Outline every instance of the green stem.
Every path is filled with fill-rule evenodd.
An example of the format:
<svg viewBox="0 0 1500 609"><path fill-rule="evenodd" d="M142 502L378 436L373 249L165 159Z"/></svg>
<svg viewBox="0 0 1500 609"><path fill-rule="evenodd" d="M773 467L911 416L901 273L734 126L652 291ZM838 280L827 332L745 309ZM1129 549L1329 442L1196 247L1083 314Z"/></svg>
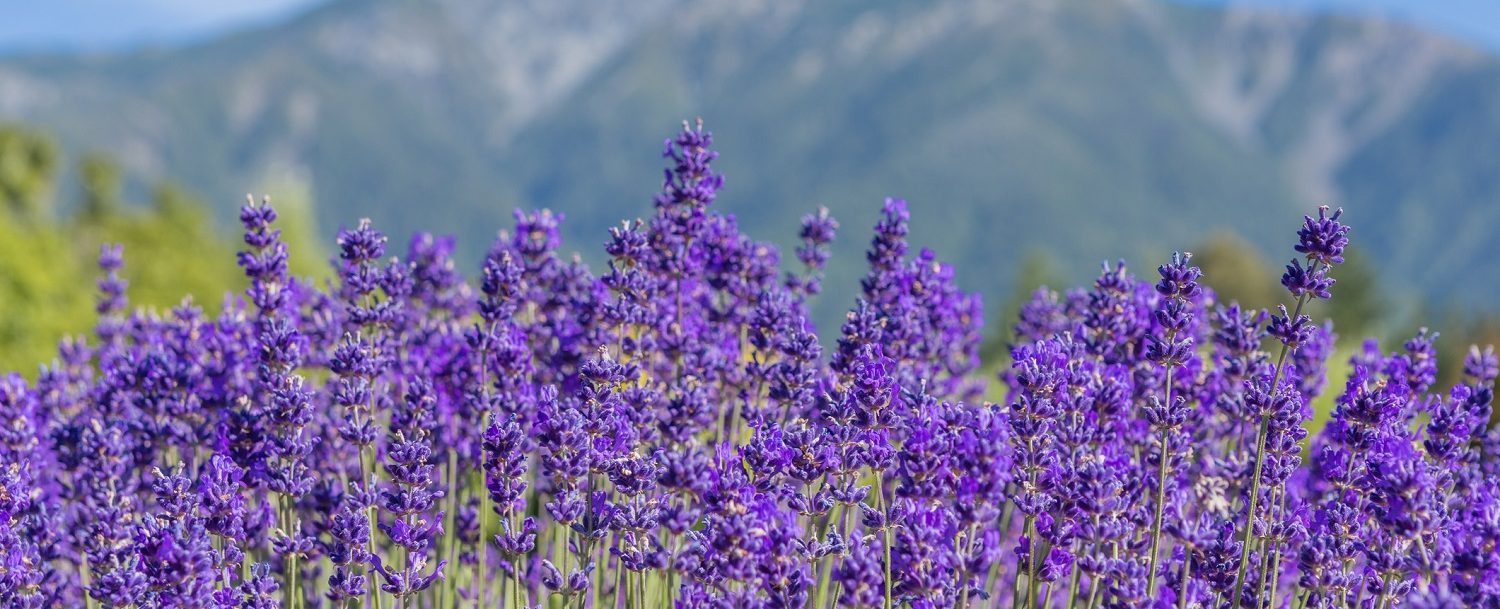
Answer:
<svg viewBox="0 0 1500 609"><path fill-rule="evenodd" d="M303 605L303 601L301 591L299 557L297 553L293 552L290 557L290 583L293 607L299 608ZM300 522L295 522L293 531L295 536L295 531L300 530Z"/></svg>
<svg viewBox="0 0 1500 609"><path fill-rule="evenodd" d="M1161 432L1156 501L1149 554L1147 598L1155 598L1155 580L1159 549L1159 543L1163 522L1168 460L1168 441L1170 430L1164 428ZM1171 410L1173 366L1168 365L1165 376L1165 408Z"/></svg>
<svg viewBox="0 0 1500 609"><path fill-rule="evenodd" d="M880 472L875 472L877 498L877 507L886 519L882 533L883 538L884 596L884 609L892 609L892 579L891 568L892 524L889 520L889 514L885 508L883 476Z"/></svg>
<svg viewBox="0 0 1500 609"><path fill-rule="evenodd" d="M838 555L831 555L824 561L819 561L819 575L813 605L813 609L823 609L831 574L835 567L838 560ZM835 504L824 525L825 532L827 525L835 521L844 508L843 503Z"/></svg>
<svg viewBox="0 0 1500 609"><path fill-rule="evenodd" d="M1178 609L1186 609L1188 602L1189 595L1188 588L1190 580L1191 561L1192 557L1191 552L1185 552L1183 569L1180 584Z"/></svg>
<svg viewBox="0 0 1500 609"><path fill-rule="evenodd" d="M522 576L519 558L512 558L513 580L514 578L513 586L515 590L515 597L516 603L514 607L521 608L526 606L526 598L528 595L528 591L524 590L522 584L523 579Z"/></svg>
<svg viewBox="0 0 1500 609"><path fill-rule="evenodd" d="M1259 583L1258 584L1259 598L1264 598L1269 578L1270 572L1276 569L1276 565L1272 564L1263 546L1262 551L1263 559Z"/></svg>
<svg viewBox="0 0 1500 609"><path fill-rule="evenodd" d="M1021 607L1020 603L1021 579L1024 571L1019 564L1018 564L1013 576L1012 582L1011 601L1012 607Z"/></svg>
<svg viewBox="0 0 1500 609"><path fill-rule="evenodd" d="M958 568L957 584L962 591L960 604L958 605L959 609L967 609L969 605L969 591L972 586L966 585L964 580L969 573L967 568ZM963 542L962 555L962 561L967 562L968 558L972 553L972 549L975 536L975 525L971 524L966 530ZM955 548L957 551L959 544L955 543Z"/></svg>
<svg viewBox="0 0 1500 609"><path fill-rule="evenodd" d="M91 573L86 557L80 564L80 571L82 591L85 602L85 609L93 609L93 600L89 590L91 586Z"/></svg>
<svg viewBox="0 0 1500 609"><path fill-rule="evenodd" d="M998 530L1002 536L1007 535L1009 531L1010 522L1013 511L1013 503L1009 502L1005 502L1005 506L1002 510L999 520ZM1001 560L994 560L991 565L987 576L983 584L988 587L997 587L1000 575L1001 564ZM998 589L995 589L994 601L998 603Z"/></svg>
<svg viewBox="0 0 1500 609"><path fill-rule="evenodd" d="M1269 431L1269 420L1261 414L1257 439L1257 449L1253 472L1246 526L1242 539L1242 552L1234 586L1233 600L1229 607L1237 609L1239 607L1251 549L1250 538L1253 533L1255 516L1259 498L1259 490L1264 462L1266 441ZM1273 400L1289 349L1288 345L1283 342L1268 391L1269 399ZM1299 318L1307 300L1307 293L1299 296L1294 312L1290 318L1293 323ZM1314 261L1310 266L1309 273L1315 272L1318 262Z"/></svg>
<svg viewBox="0 0 1500 609"><path fill-rule="evenodd" d="M1067 609L1073 609L1077 599L1077 592L1079 588L1081 576L1081 569L1075 564L1072 569L1066 604Z"/></svg>
<svg viewBox="0 0 1500 609"><path fill-rule="evenodd" d="M361 447L359 451L360 467L360 476L363 482L373 487L376 479L373 470L373 457L366 454L366 448L370 448L373 453L373 447ZM367 549L372 557L376 555L375 535L378 530L377 523L376 507L373 503L366 508L369 533L367 540ZM380 609L383 604L377 581L378 575L373 569L367 567L365 571L368 575L368 587L376 609ZM365 488L366 493L370 492L372 488Z"/></svg>
<svg viewBox="0 0 1500 609"><path fill-rule="evenodd" d="M1278 593L1281 556L1281 547L1279 545L1272 550L1271 564L1271 578L1269 590L1269 605L1275 607L1275 600ZM1286 494L1284 488L1278 492L1277 521L1285 515Z"/></svg>
<svg viewBox="0 0 1500 609"><path fill-rule="evenodd" d="M456 471L456 451L450 449L448 453L447 468L444 473L449 491L449 509L444 518L447 526L444 530L450 533L442 541L446 541L447 555L450 565L457 565L456 554L459 538L456 528L456 520L459 503L459 477ZM450 604L454 604L458 582L458 577L448 577L438 586L437 591L438 606L442 606L442 599L446 597L450 599Z"/></svg>
<svg viewBox="0 0 1500 609"><path fill-rule="evenodd" d="M1024 534L1029 542L1028 553L1025 570L1027 580L1025 593L1023 597L1024 607L1031 609L1035 607L1036 580L1035 571L1035 560L1038 549L1035 537L1035 517L1028 514L1024 526Z"/></svg>

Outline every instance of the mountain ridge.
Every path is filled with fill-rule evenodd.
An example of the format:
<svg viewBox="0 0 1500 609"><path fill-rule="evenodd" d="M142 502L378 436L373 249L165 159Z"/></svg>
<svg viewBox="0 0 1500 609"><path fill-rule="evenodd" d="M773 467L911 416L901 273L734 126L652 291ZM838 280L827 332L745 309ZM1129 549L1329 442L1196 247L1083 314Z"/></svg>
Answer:
<svg viewBox="0 0 1500 609"><path fill-rule="evenodd" d="M100 57L0 57L0 118L35 123L57 132L67 150L113 149L136 176L174 176L215 201L220 216L247 191L286 174L311 183L323 226L336 227L369 215L397 236L418 228L458 233L471 260L508 221L510 207L551 207L569 215L566 246L594 259L608 225L647 213L660 168L656 145L681 119L703 116L719 138L727 184L722 203L755 236L789 245L800 214L826 204L844 223L819 319L834 320L853 289L867 233L883 196L903 196L913 202L913 240L955 263L960 283L995 300L1008 289L1019 253L1043 248L1058 257L1070 283L1085 280L1099 260L1125 255L1143 269L1217 228L1231 228L1279 259L1299 215L1322 203L1346 206L1357 233L1395 289L1474 306L1500 296L1500 285L1467 279L1494 267L1500 186L1484 158L1500 134L1500 60L1472 46L1383 20L1129 0L971 2L953 0L918 6L898 2L568 3L431 0L329 3L291 20L183 49Z"/></svg>

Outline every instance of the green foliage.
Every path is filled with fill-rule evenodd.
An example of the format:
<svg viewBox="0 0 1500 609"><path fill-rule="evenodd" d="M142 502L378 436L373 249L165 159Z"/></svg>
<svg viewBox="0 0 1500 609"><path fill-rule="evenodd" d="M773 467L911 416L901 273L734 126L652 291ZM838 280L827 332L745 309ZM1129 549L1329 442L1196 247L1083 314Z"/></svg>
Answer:
<svg viewBox="0 0 1500 609"><path fill-rule="evenodd" d="M110 158L100 154L89 154L79 163L78 174L79 185L82 195L77 212L85 222L102 222L108 217L119 213L123 203L123 185L121 168Z"/></svg>
<svg viewBox="0 0 1500 609"><path fill-rule="evenodd" d="M1345 250L1345 260L1332 275L1337 282L1331 291L1333 299L1320 307L1333 320L1335 329L1340 335L1350 337L1361 337L1374 332L1387 313L1377 271L1362 247L1352 246Z"/></svg>
<svg viewBox="0 0 1500 609"><path fill-rule="evenodd" d="M1237 302L1246 307L1270 309L1289 300L1279 281L1281 267L1270 263L1257 248L1233 232L1222 231L1209 236L1193 250L1194 260L1204 272L1202 282L1213 289L1221 303ZM1326 317L1333 320L1336 333L1344 340L1357 340L1376 330L1390 312L1384 304L1384 296L1375 267L1362 248L1353 245L1345 250L1345 260L1332 275L1336 280L1331 301L1315 301L1309 304L1308 314L1317 320Z"/></svg>
<svg viewBox="0 0 1500 609"><path fill-rule="evenodd" d="M215 225L204 203L168 180L156 183L147 201L135 205L125 199L126 185L118 165L105 155L86 155L77 168L79 200L70 215L52 213L59 155L48 137L17 127L0 127L0 193L5 199L0 214L0 368L34 374L38 363L52 361L58 339L87 332L94 322L95 284L98 272L94 262L102 243L123 243L126 263L123 273L129 284L127 295L131 303L163 311L184 302L185 296L210 312L219 310L225 292L241 290L245 280L233 260L240 241ZM327 268L314 234L304 189L279 184L275 190L288 193L288 201L277 201L292 250L292 271L306 276Z"/></svg>
<svg viewBox="0 0 1500 609"><path fill-rule="evenodd" d="M27 221L46 213L45 207L50 200L58 161L57 147L51 140L16 126L0 125L0 207L15 220Z"/></svg>
<svg viewBox="0 0 1500 609"><path fill-rule="evenodd" d="M1198 264L1203 271L1202 283L1213 290L1222 304L1237 302L1247 308L1270 308L1285 300L1285 293L1278 281L1279 273L1255 247L1233 232L1221 231L1210 236L1192 250L1194 263Z"/></svg>
<svg viewBox="0 0 1500 609"><path fill-rule="evenodd" d="M93 291L88 289L88 271L70 235L56 225L32 226L17 222L13 213L0 214L0 369L35 374L37 363L51 360L57 340L65 335L85 331L93 314L92 301Z"/></svg>
<svg viewBox="0 0 1500 609"><path fill-rule="evenodd" d="M989 366L1008 359L1008 350L1015 337L1014 327L1021 308L1030 299L1037 289L1045 286L1054 287L1059 285L1060 279L1055 262L1043 251L1034 248L1021 260L1013 284L1004 305L996 315L992 315L986 325L987 338L981 349L981 360Z"/></svg>

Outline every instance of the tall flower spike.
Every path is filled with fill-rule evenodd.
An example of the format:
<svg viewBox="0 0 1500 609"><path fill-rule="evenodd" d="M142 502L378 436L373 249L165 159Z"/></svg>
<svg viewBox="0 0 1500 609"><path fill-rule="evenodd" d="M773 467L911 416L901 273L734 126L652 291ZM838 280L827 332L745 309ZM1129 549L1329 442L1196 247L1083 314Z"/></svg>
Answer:
<svg viewBox="0 0 1500 609"><path fill-rule="evenodd" d="M340 284L340 297L344 304L347 329L360 330L376 325L390 322L390 303L379 301L376 297L377 292L384 286L387 276L380 264L380 259L384 256L387 240L386 236L373 228L369 219L362 219L354 230L341 229L338 236L339 255L337 267Z"/></svg>
<svg viewBox="0 0 1500 609"><path fill-rule="evenodd" d="M788 275L787 284L795 293L807 296L817 295L821 290L823 271L830 256L829 247L835 237L839 224L830 214L826 207L819 207L816 213L804 215L799 236L802 242L796 250L797 257L804 267L803 276Z"/></svg>
<svg viewBox="0 0 1500 609"><path fill-rule="evenodd" d="M404 550L405 560L401 569L387 568L378 555L372 556L375 568L385 581L381 588L401 599L424 590L440 577L448 560L440 560L430 573L424 574L429 553L442 533L443 513L431 514L432 506L447 492L438 487L429 430L434 424L436 397L430 384L423 379L414 379L399 406L392 415L386 462L390 483L381 494L381 507L390 518L379 525L394 545Z"/></svg>
<svg viewBox="0 0 1500 609"><path fill-rule="evenodd" d="M124 265L123 246L119 244L106 244L101 247L97 263L104 275L96 282L100 293L96 309L99 317L96 331L103 344L112 345L118 341L124 331L127 281L120 276L120 272Z"/></svg>
<svg viewBox="0 0 1500 609"><path fill-rule="evenodd" d="M238 254L238 262L251 282L248 295L263 317L273 317L288 303L287 276L288 253L285 243L280 241L281 230L271 227L278 217L268 198L257 204L247 195L247 204L240 209L240 220L245 230L244 241L249 249Z"/></svg>
<svg viewBox="0 0 1500 609"><path fill-rule="evenodd" d="M1161 331L1151 334L1146 357L1164 367L1164 398L1159 399L1153 394L1143 411L1151 429L1158 434L1156 491L1146 574L1147 580L1146 591L1148 596L1155 597L1156 568L1167 500L1167 485L1178 478L1171 472L1173 444L1183 442L1182 429L1188 415L1188 406L1182 394L1174 395L1173 372L1196 359L1193 336L1189 328L1194 322L1190 301L1199 295L1201 270L1190 265L1191 253L1174 253L1170 262L1158 268L1160 279L1154 288L1164 301L1154 314Z"/></svg>
<svg viewBox="0 0 1500 609"><path fill-rule="evenodd" d="M1284 306L1280 306L1281 315L1273 316L1269 333L1281 341L1282 345L1268 384L1261 392L1266 406L1260 416L1247 512L1242 541L1243 547L1231 604L1237 606L1241 598L1250 561L1251 537L1260 515L1257 509L1261 499L1263 468L1266 462L1268 441L1276 440L1284 445L1287 439L1274 437L1274 430L1293 431L1302 409L1283 417L1279 426L1273 426L1268 406L1281 402L1281 379L1288 356L1313 337L1313 329L1307 316L1302 314L1304 306L1309 299L1325 299L1330 297L1329 289L1335 282L1326 275L1332 266L1343 262L1343 252L1348 243L1349 228L1339 222L1341 209L1329 216L1327 206L1319 207L1319 219L1304 216L1304 225L1298 232L1299 243L1293 248L1307 258L1308 266L1304 268L1295 258L1287 267L1281 282L1296 299L1296 306L1289 314ZM1276 593L1274 589L1269 591L1273 599ZM1270 570L1279 571L1279 564ZM1300 404L1300 396L1294 401Z"/></svg>
<svg viewBox="0 0 1500 609"><path fill-rule="evenodd" d="M670 208L689 208L699 212L713 203L717 192L723 186L723 176L712 171L710 165L719 155L711 149L713 142L712 133L703 129L703 123L700 118L694 126L684 121L682 130L676 138L667 140L664 144L663 157L671 160L675 166L665 170L663 191L656 199L656 206Z"/></svg>

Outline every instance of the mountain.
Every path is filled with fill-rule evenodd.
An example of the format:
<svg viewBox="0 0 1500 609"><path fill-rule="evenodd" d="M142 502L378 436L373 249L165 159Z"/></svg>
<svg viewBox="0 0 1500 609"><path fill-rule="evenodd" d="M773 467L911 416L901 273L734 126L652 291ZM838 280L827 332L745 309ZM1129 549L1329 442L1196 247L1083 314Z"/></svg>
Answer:
<svg viewBox="0 0 1500 609"><path fill-rule="evenodd" d="M366 215L397 236L418 229L457 233L473 260L518 206L554 208L568 215L567 245L594 260L608 225L647 213L661 173L660 144L685 118L702 117L715 134L727 183L719 202L754 236L789 244L801 214L826 204L844 224L818 317L831 321L850 301L870 228L883 196L911 200L914 239L955 263L960 283L999 301L1026 251L1053 254L1071 283L1087 282L1100 260L1125 255L1142 271L1215 230L1234 230L1275 258L1288 258L1296 219L1321 202L1341 206L1386 284L1405 299L1482 306L1500 297L1500 171L1500 61L1481 50L1406 26L1378 20L1136 0L946 0L928 3L857 0L705 2L678 0L349 0L325 5L284 23L183 48L107 55L0 57L0 118L42 125L57 134L67 151L115 150L137 176L170 175L215 201L224 219L247 191L288 175L310 183L324 227L347 225Z"/></svg>

